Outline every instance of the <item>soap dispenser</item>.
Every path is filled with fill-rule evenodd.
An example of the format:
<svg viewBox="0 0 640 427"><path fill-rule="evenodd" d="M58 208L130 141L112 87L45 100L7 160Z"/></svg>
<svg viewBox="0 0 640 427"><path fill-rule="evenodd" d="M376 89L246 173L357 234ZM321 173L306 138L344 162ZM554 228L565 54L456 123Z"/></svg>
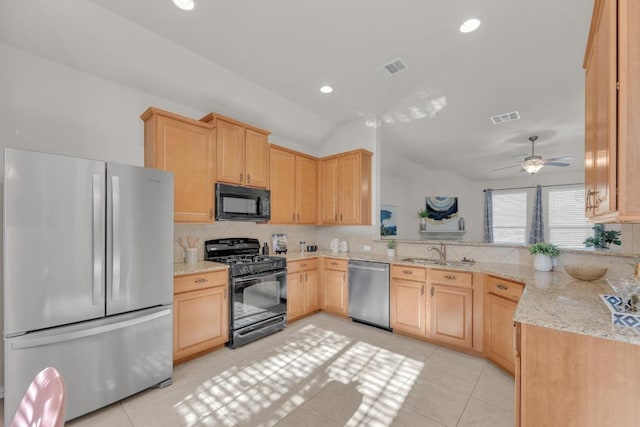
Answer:
<svg viewBox="0 0 640 427"><path fill-rule="evenodd" d="M263 256L269 255L269 248L267 242L264 242L264 244L262 248L262 255L265 255Z"/></svg>

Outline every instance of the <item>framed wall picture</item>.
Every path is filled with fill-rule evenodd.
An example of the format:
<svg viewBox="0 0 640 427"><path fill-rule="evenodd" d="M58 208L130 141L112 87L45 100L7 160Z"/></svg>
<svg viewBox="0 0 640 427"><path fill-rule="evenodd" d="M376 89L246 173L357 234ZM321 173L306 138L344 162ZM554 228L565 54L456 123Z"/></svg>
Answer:
<svg viewBox="0 0 640 427"><path fill-rule="evenodd" d="M381 205L380 212L380 234L382 238L389 236L397 236L397 206L389 205Z"/></svg>

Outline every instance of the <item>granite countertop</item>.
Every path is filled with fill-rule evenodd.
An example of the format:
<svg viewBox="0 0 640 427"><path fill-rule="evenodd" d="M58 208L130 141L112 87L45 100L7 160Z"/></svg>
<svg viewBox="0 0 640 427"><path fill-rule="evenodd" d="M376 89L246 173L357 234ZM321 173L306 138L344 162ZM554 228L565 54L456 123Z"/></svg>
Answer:
<svg viewBox="0 0 640 427"><path fill-rule="evenodd" d="M534 270L532 266L509 264L478 262L471 266L428 266L431 268L457 270L491 274L508 279L519 281L526 285L513 320L524 324L549 328L574 333L640 345L640 329L612 325L610 312L598 296L604 294L612 295L613 291L604 279L591 282L584 282L574 279L563 271L539 272ZM402 261L403 257L388 258L385 254L364 252L334 253L326 251L298 253L293 251L286 255L286 259L291 261L322 256L346 259L352 259L419 266L425 265ZM174 264L174 275L192 274L207 271L214 271L227 268L227 265L203 261L187 269L185 264Z"/></svg>
<svg viewBox="0 0 640 427"><path fill-rule="evenodd" d="M218 271L224 270L228 270L229 266L225 264L207 261L199 261L195 264L177 263L174 264L174 277L193 274Z"/></svg>

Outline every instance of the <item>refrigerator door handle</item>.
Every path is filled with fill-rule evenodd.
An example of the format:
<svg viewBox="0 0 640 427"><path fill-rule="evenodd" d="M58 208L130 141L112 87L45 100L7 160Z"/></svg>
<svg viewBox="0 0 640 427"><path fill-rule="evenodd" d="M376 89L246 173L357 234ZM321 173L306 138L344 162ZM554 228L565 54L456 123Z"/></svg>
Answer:
<svg viewBox="0 0 640 427"><path fill-rule="evenodd" d="M92 293L92 304L97 305L101 303L102 292L103 286L102 282L103 272L102 252L103 248L102 241L102 219L101 208L102 204L101 196L103 192L100 174L92 174L92 196L93 208L92 212L93 216L93 270Z"/></svg>
<svg viewBox="0 0 640 427"><path fill-rule="evenodd" d="M65 333L58 334L44 337L38 337L30 339L21 339L17 342L10 342L11 350L24 349L37 347L84 338L86 337L104 334L115 330L127 328L131 326L147 322L171 314L171 309L168 308L142 317L126 320L121 322L99 326L93 328Z"/></svg>
<svg viewBox="0 0 640 427"><path fill-rule="evenodd" d="M120 195L119 176L112 176L112 251L112 301L119 301L120 297L121 255L120 238Z"/></svg>

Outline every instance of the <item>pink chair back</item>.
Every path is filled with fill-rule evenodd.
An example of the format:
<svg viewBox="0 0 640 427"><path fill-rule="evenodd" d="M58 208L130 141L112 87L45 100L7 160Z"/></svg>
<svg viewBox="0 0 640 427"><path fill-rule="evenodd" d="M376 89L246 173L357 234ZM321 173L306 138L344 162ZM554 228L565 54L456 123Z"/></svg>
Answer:
<svg viewBox="0 0 640 427"><path fill-rule="evenodd" d="M57 370L51 367L47 367L39 373L34 379L27 390L22 400L11 424L11 427L29 427L33 426L48 427L60 427L64 426L66 402L66 390L63 379Z"/></svg>

